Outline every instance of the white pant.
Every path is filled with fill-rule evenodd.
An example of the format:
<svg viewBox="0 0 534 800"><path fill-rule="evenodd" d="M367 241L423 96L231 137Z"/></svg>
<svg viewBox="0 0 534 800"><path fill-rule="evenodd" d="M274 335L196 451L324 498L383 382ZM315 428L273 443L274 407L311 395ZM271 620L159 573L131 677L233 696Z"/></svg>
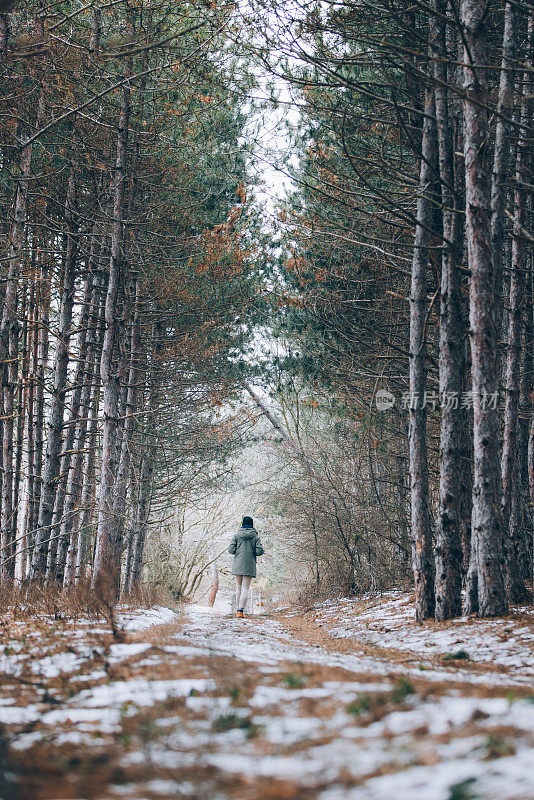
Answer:
<svg viewBox="0 0 534 800"><path fill-rule="evenodd" d="M244 610L247 601L252 578L248 576L235 575L236 583L236 608L239 610Z"/></svg>

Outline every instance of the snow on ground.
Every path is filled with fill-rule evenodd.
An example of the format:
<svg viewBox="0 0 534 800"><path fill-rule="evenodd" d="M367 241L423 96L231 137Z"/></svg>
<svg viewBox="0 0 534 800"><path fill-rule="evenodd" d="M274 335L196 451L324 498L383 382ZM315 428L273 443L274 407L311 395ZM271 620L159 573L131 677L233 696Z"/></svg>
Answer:
<svg viewBox="0 0 534 800"><path fill-rule="evenodd" d="M119 613L119 623L125 630L130 633L147 629L155 625L159 625L171 623L175 620L177 615L175 611L169 608L161 606L155 606L147 609L137 610L131 610Z"/></svg>
<svg viewBox="0 0 534 800"><path fill-rule="evenodd" d="M389 593L382 599L330 602L305 613L302 609L241 620L201 606L186 606L179 615L169 609L120 610L120 621L134 638L120 643L95 634L94 622L79 620L54 632L52 622L47 634L27 645L15 638L1 642L14 670L5 677L0 704L0 721L6 725L16 765L34 764L33 749L38 748L40 763L67 764L70 757L96 759L90 773L100 777L102 787L90 791L73 781L71 798L147 800L157 797L221 800L277 798L320 800L502 800L533 800L534 704L522 686L532 680L532 628L526 613L499 623L470 620L441 625L415 626L408 595ZM463 648L470 654L470 661L445 663L442 655ZM413 656L393 661L386 648ZM18 686L14 671L35 681ZM67 641L67 628L79 634Z"/></svg>
<svg viewBox="0 0 534 800"><path fill-rule="evenodd" d="M362 600L347 599L320 604L315 607L315 622L335 638L352 638L363 644L367 643L406 652L421 658L425 667L432 667L430 658L452 655L464 649L471 662L498 665L506 668L507 679L518 677L520 683L532 682L534 678L534 609L522 609L520 614L504 619L482 621L466 617L455 620L451 623L431 623L420 625L416 623L412 596L404 592L390 592L377 596L369 596ZM470 680L476 679L468 669L463 671ZM492 679L496 681L501 680L497 674Z"/></svg>
<svg viewBox="0 0 534 800"><path fill-rule="evenodd" d="M21 641L13 637L3 642L0 652L0 674L19 676L28 668L33 675L45 678L53 678L63 674L71 674L92 655L92 649L77 641L87 636L88 631L93 636L110 636L110 627L104 627L102 619L95 626L95 620L85 617L59 622L52 617L41 616L40 623L46 636L50 643L60 637L68 638L69 642L68 649L62 644L60 651L41 656L43 642L39 632L24 629L26 624L19 620L9 620L9 628L15 633L20 630ZM119 606L118 627L128 633L133 633L147 629L156 625L169 624L177 619L177 611L161 606L156 606L145 609L128 609ZM122 645L118 644L112 646L110 654L111 661L120 661L146 649L149 645L135 644Z"/></svg>
<svg viewBox="0 0 534 800"><path fill-rule="evenodd" d="M486 685L532 685L534 676L534 615L530 624L512 621L486 621L470 620L458 630L458 619L453 622L451 631L448 622L438 628L416 625L412 599L405 593L388 593L383 602L378 598L369 599L362 612L356 601L346 600L318 604L313 621L333 638L353 639L360 645L365 643L407 652L417 663L402 670L415 677L424 669L427 680L446 681L453 674L458 680ZM282 613L276 620L258 616L247 630L243 631L239 620L229 618L222 629L218 623L219 614L211 609L188 605L185 613L192 622L182 629L180 636L209 649L213 653L231 655L245 661L262 661L266 665L276 664L281 660L307 661L328 666L339 666L354 671L386 675L393 667L380 655L373 656L362 652L340 653L317 645L300 642L284 627ZM432 662L429 656L453 654L463 649L469 654L469 664L461 660L448 667L447 661ZM470 665L477 661L501 665L504 672L476 673ZM294 618L298 612L292 612L287 617Z"/></svg>
<svg viewBox="0 0 534 800"><path fill-rule="evenodd" d="M340 666L354 671L386 674L389 670L389 666L376 659L356 655L350 656L325 650L317 645L310 645L299 641L285 629L282 623L272 619L257 617L250 621L250 626L244 626L242 621L232 617L226 618L224 626L220 625L221 615L211 609L202 609L197 606L186 606L185 613L189 621L180 631L179 638L184 639L213 654L229 655L246 662L276 665L281 661L307 661L328 666Z"/></svg>
<svg viewBox="0 0 534 800"><path fill-rule="evenodd" d="M413 800L415 795L419 800L436 800L443 798L459 798L468 800L482 798L486 800L504 800L510 798L517 800L532 800L533 794L532 771L532 750L526 749L513 755L491 763L469 759L457 759L430 766L418 766L409 768L401 772L371 778L362 786L349 790L344 787L334 787L326 790L319 795L320 800L385 800L391 798L397 800Z"/></svg>

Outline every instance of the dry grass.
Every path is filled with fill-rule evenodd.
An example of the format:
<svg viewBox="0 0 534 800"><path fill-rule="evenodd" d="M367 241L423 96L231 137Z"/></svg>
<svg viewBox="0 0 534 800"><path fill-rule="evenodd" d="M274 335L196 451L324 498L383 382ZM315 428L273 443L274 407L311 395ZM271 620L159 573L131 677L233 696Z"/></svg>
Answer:
<svg viewBox="0 0 534 800"><path fill-rule="evenodd" d="M142 587L133 594L121 597L120 603L92 589L90 581L84 580L67 591L55 586L46 586L36 583L29 583L19 586L0 586L0 606L4 612L4 617L0 619L0 642L2 630L11 634L11 625L13 621L31 624L37 624L45 619L59 623L78 620L83 617L106 623L115 641L124 641L124 633L118 621L118 609L122 611L126 608L149 608L155 605L173 605L168 594L160 589L149 585Z"/></svg>

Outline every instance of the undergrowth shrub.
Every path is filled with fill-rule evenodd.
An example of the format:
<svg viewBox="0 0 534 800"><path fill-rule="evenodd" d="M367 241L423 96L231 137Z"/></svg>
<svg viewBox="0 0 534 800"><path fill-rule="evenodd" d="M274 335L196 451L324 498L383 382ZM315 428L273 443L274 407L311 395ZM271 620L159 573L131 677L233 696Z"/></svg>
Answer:
<svg viewBox="0 0 534 800"><path fill-rule="evenodd" d="M120 602L94 590L88 580L82 580L77 584L67 590L51 585L42 585L34 582L17 585L0 587L0 603L3 610L8 613L11 619L21 622L46 619L61 622L76 621L81 619L96 620L100 623L105 622L116 641L122 641L125 635L119 620L119 613L128 609L148 608L155 605L169 604L170 595L159 587L151 585L143 585L132 595L121 598Z"/></svg>

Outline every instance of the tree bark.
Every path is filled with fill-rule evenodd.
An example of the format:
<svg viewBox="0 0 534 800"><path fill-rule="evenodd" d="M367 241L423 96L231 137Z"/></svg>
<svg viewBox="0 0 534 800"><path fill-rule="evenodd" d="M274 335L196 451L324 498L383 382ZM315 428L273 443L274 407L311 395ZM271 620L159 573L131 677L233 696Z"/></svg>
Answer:
<svg viewBox="0 0 534 800"><path fill-rule="evenodd" d="M506 614L508 609L503 574L503 541L501 511L501 485L499 463L498 372L494 257L491 233L491 209L488 154L489 129L487 108L488 102L486 36L486 0L462 0L461 11L464 39L464 112L465 132L464 147L466 190L466 225L468 260L470 273L470 325L474 422L473 536L476 540L479 614L484 617Z"/></svg>
<svg viewBox="0 0 534 800"><path fill-rule="evenodd" d="M34 263L32 271L29 303L28 326L28 377L26 411L26 432L25 453L26 473L23 494L24 501L23 512L20 516L18 535L21 539L21 550L19 560L19 580L24 581L27 576L31 556L30 539L29 533L30 529L31 505L34 489L33 463L34 459L35 435L33 422L34 418L35 381L37 362L38 333L37 326L37 274Z"/></svg>
<svg viewBox="0 0 534 800"><path fill-rule="evenodd" d="M13 401L18 369L18 327L17 302L21 255L24 237L28 191L32 157L32 145L22 148L20 159L20 175L17 186L9 246L9 263L4 304L0 326L0 367L4 370L3 399L2 462L3 467L1 524L0 537L0 583L11 579L14 568L14 559L6 560L12 556L13 523Z"/></svg>
<svg viewBox="0 0 534 800"><path fill-rule="evenodd" d="M87 568L90 564L91 556L91 548L93 520L96 489L95 480L96 473L95 460L97 446L98 426L98 413L100 402L100 383L98 382L94 388L91 418L89 425L87 451L85 455L83 474L83 484L80 507L81 511L73 525L74 530L77 537L77 549L74 570L74 582L77 583L86 577Z"/></svg>
<svg viewBox="0 0 534 800"><path fill-rule="evenodd" d="M124 410L124 420L119 461L117 474L113 516L116 522L117 537L118 541L117 545L122 551L126 510L126 500L131 459L131 451L137 405L138 387L140 380L140 369L139 360L141 356L141 334L139 317L140 295L140 285L137 279L135 293L135 303L131 327L129 353L130 362L127 385L127 395Z"/></svg>
<svg viewBox="0 0 534 800"><path fill-rule="evenodd" d="M44 451L45 395L45 378L48 361L49 345L49 322L51 298L51 269L45 260L47 256L42 256L42 260L40 265L36 324L37 349L35 355L35 396L33 426L34 436L33 458L29 465L29 469L32 473L33 491L30 497L28 523L30 552L28 558L31 566L31 559L35 544L43 479L42 470Z"/></svg>
<svg viewBox="0 0 534 800"><path fill-rule="evenodd" d="M54 386L47 426L47 444L40 501L38 527L32 559L30 577L33 581L44 575L46 568L48 542L50 535L60 461L69 354L68 349L71 331L74 294L75 271L78 243L75 203L75 169L71 166L67 190L66 208L65 212L68 228L62 285L57 344L54 372Z"/></svg>
<svg viewBox="0 0 534 800"><path fill-rule="evenodd" d="M110 598L117 598L120 587L120 544L117 540L116 527L113 511L118 459L119 374L121 367L120 361L114 366L114 358L118 335L117 305L124 279L121 247L122 241L125 192L127 145L131 104L130 87L127 81L122 87L113 194L113 214L109 279L105 307L105 330L101 361L101 373L104 409L101 474L98 504L98 527L93 579L93 587ZM123 74L125 78L131 75L131 57L125 59ZM132 33L131 21L128 30L128 36Z"/></svg>
<svg viewBox="0 0 534 800"><path fill-rule="evenodd" d="M143 562L143 556L147 533L150 510L152 490L153 460L153 446L149 445L142 461L139 473L139 484L137 501L134 510L134 525L132 547L132 553L129 578L127 586L127 593L131 594L137 590L141 582Z"/></svg>
<svg viewBox="0 0 534 800"><path fill-rule="evenodd" d="M530 538L529 546L530 552L530 559L531 575L534 562L533 541L532 531L534 530L534 415L531 415L530 421L526 423L528 427L527 443L526 448L527 452L526 465L526 484L528 503L528 514ZM531 354L534 346L534 265L531 263L529 279L530 281L530 295L531 303L528 311L529 315L529 324L527 328L530 332L531 337L528 342ZM534 375L531 373L529 377L530 381L528 394L530 405L532 405L534 390ZM531 366L533 366L533 360L531 356Z"/></svg>
<svg viewBox="0 0 534 800"><path fill-rule="evenodd" d="M436 14L430 19L431 37L435 57L434 68L436 79L434 93L442 203L443 248L442 253L439 344L439 384L441 404L439 511L436 532L435 555L435 581L436 619L443 620L461 615L461 566L462 554L460 532L460 510L462 483L462 417L460 399L462 383L462 344L463 322L460 298L460 281L459 260L461 229L454 186L454 165L453 142L449 113L449 101L447 87L447 57L444 19L446 12L446 2L435 2Z"/></svg>
<svg viewBox="0 0 534 800"><path fill-rule="evenodd" d="M123 550L124 530L126 515L126 502L131 459L131 452L138 398L138 388L142 371L137 363L141 355L140 307L141 299L139 278L136 278L133 289L134 299L132 312L130 300L130 292L125 291L123 316L125 328L126 318L131 316L128 359L124 358L125 377L124 384L124 418L118 447L120 454L116 484L113 515L116 521L117 549ZM140 154L140 121L143 117L144 102L147 80L146 74L138 84L139 102L133 134L131 163L129 173L129 181L127 205L127 217L131 218L133 214L137 187L137 171ZM124 232L123 247L125 261L129 259L130 231L128 227ZM147 73L149 65L149 53L147 49L143 55L142 73ZM147 30L151 31L151 14L148 15Z"/></svg>
<svg viewBox="0 0 534 800"><path fill-rule="evenodd" d="M70 527L64 519L64 509L69 483L77 456L77 442L83 447L91 394L93 361L96 356L96 331L94 326L98 324L98 310L100 306L101 274L97 266L100 253L101 238L98 224L95 224L91 238L91 245L87 275L85 281L82 310L79 322L78 349L78 360L73 384L74 388L70 406L70 413L64 441L61 468L61 476L57 489L48 554L46 576L49 581L54 575L58 583L62 582L67 549L69 542Z"/></svg>
<svg viewBox="0 0 534 800"><path fill-rule="evenodd" d="M100 316L103 312L103 300L104 282L102 273L96 272L93 277L93 294L89 311L88 328L82 378L83 386L79 402L79 418L73 443L73 454L65 492L66 499L60 528L57 570L58 580L63 580L63 585L66 589L74 582L76 557L79 544L79 529L75 527L76 509L80 506L83 485L82 472L85 454L84 450L91 407L91 399L94 383L98 378L98 332L101 321Z"/></svg>
<svg viewBox="0 0 534 800"><path fill-rule="evenodd" d="M18 543L19 513L19 502L21 498L21 478L22 462L24 447L27 395L28 386L27 381L29 362L29 337L28 322L29 312L28 305L29 301L28 294L29 290L25 280L22 287L23 296L21 310L22 327L21 336L21 368L18 380L15 445L15 458L13 488L13 513L14 561L13 565L14 571L20 561L20 547ZM21 510L23 516L25 511L23 502Z"/></svg>
<svg viewBox="0 0 534 800"><path fill-rule="evenodd" d="M495 136L494 155L491 189L491 232L494 260L495 286L495 315L498 341L501 337L503 253L505 222L506 182L508 177L510 146L509 140L510 124L507 120L512 117L515 73L513 68L517 44L517 8L515 2L506 2L501 67L497 110L501 116L497 117Z"/></svg>
<svg viewBox="0 0 534 800"><path fill-rule="evenodd" d="M410 383L409 444L411 491L411 507L416 619L420 621L434 616L435 610L434 583L434 572L429 495L428 462L426 425L427 415L424 401L426 390L426 357L425 324L427 308L427 282L429 231L432 221L432 205L431 198L435 152L434 97L433 88L427 86L425 92L424 114L421 149L422 153L419 170L419 193L417 201L417 221L414 241L410 301Z"/></svg>
<svg viewBox="0 0 534 800"><path fill-rule="evenodd" d="M532 61L531 55L526 62L527 69L523 77L519 136L517 145L514 200L514 218L509 299L508 304L508 319L503 447L501 464L502 472L502 517L506 562L506 586L508 599L512 602L522 602L527 596L525 584L517 563L517 550L521 527L521 454L519 436L519 405L521 382L521 348L525 291L525 274L527 270L525 242L520 232L526 221L526 195L522 185L529 180L530 146L527 129L531 123ZM534 47L534 15L531 11L529 20L527 52L531 54Z"/></svg>
<svg viewBox="0 0 534 800"><path fill-rule="evenodd" d="M60 531L60 527L63 516L67 485L70 474L74 443L80 414L81 399L84 388L85 361L87 356L86 345L90 315L90 308L94 286L92 274L87 274L85 281L81 317L79 321L78 348L78 359L73 384L73 391L70 406L69 418L66 424L66 432L62 447L63 452L57 485L48 547L46 571L46 581L61 580L62 574L61 564L63 556L63 549Z"/></svg>

